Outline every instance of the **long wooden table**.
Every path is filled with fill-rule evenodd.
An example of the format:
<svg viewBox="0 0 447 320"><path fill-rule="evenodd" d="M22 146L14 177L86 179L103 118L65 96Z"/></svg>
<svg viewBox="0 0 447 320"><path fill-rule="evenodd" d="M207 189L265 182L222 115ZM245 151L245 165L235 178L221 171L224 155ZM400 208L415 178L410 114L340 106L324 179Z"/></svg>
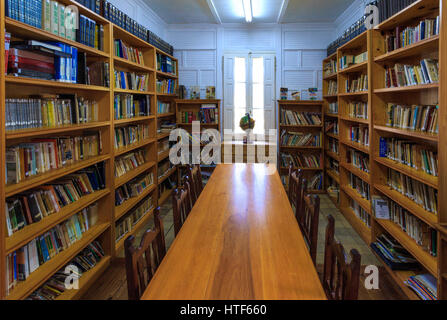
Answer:
<svg viewBox="0 0 447 320"><path fill-rule="evenodd" d="M322 300L326 298L321 284L277 171L273 168L262 164L252 165L237 164L233 165L219 165L214 172L151 282L141 298L145 300L278 300Z"/></svg>

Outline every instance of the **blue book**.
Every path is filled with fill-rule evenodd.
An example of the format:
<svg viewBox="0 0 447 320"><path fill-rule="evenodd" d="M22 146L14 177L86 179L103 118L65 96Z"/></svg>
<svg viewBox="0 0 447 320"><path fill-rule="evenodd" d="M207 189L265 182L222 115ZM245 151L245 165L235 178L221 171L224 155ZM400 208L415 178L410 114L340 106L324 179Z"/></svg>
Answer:
<svg viewBox="0 0 447 320"><path fill-rule="evenodd" d="M419 109L419 106L416 106L414 112L413 119L413 123L412 128L415 129L416 127L417 121L417 117Z"/></svg>
<svg viewBox="0 0 447 320"><path fill-rule="evenodd" d="M24 22L25 18L25 5L24 0L18 0L18 19L19 21Z"/></svg>
<svg viewBox="0 0 447 320"><path fill-rule="evenodd" d="M387 146L385 138L381 137L380 140L380 144L379 142L380 146L379 155L381 157L387 157Z"/></svg>
<svg viewBox="0 0 447 320"><path fill-rule="evenodd" d="M13 254L14 273L14 281L17 281L17 275L18 277L17 272L18 268L17 267L17 254L15 251Z"/></svg>
<svg viewBox="0 0 447 320"><path fill-rule="evenodd" d="M78 53L78 49L74 47L71 47L71 52L72 56L71 63L72 61L71 74L71 82L73 83L77 83L77 75Z"/></svg>
<svg viewBox="0 0 447 320"><path fill-rule="evenodd" d="M64 59L65 65L65 71L64 78L64 82L70 83L71 82L72 74L72 57L70 58L66 58ZM72 53L71 48L71 46L64 44L64 52L70 54Z"/></svg>
<svg viewBox="0 0 447 320"><path fill-rule="evenodd" d="M65 68L66 64L65 60L66 58L59 56L55 56L55 80L58 81L65 82ZM58 47L62 49L62 52L66 52L65 50L65 46L63 43L57 42L47 42Z"/></svg>
<svg viewBox="0 0 447 320"><path fill-rule="evenodd" d="M44 263L45 262L51 259L50 258L50 257L48 248L46 244L45 238L42 235L39 239L41 246Z"/></svg>

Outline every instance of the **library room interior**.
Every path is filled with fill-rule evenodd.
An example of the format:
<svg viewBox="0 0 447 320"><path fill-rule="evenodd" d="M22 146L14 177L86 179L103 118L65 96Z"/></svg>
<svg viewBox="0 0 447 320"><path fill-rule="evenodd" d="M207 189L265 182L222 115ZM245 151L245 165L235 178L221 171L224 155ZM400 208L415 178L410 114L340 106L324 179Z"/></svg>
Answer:
<svg viewBox="0 0 447 320"><path fill-rule="evenodd" d="M0 300L71 300L216 301L262 301L245 307L253 314L266 315L269 303L287 300L351 301L356 300L447 300L447 205L441 202L447 194L447 150L439 152L438 146L447 146L447 118L441 105L447 102L447 92L442 93L441 84L447 81L447 68L440 63L447 57L446 0L0 0L0 64L6 67L0 74L0 168L1 189L0 195L0 291ZM206 312L189 306L186 310L171 309L179 315Z"/></svg>

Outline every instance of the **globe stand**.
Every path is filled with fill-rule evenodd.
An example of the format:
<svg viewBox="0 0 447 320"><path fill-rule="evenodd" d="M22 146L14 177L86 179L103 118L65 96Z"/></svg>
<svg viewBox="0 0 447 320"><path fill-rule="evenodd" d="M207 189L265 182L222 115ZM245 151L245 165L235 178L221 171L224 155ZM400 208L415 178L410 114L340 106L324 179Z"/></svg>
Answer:
<svg viewBox="0 0 447 320"><path fill-rule="evenodd" d="M244 144L252 144L254 143L254 139L253 130L251 129L247 129L249 130L245 130L246 135L244 136L243 141Z"/></svg>

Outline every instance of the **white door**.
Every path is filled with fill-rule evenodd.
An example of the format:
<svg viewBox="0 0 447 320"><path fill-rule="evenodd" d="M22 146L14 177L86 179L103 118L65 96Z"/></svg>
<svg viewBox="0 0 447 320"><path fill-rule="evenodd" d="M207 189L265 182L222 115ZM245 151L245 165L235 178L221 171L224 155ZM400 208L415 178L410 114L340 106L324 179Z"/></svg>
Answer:
<svg viewBox="0 0 447 320"><path fill-rule="evenodd" d="M239 127L239 121L246 113L250 113L256 122L254 133L261 136L268 133L268 129L275 129L275 56L272 54L233 54L224 56L224 123L225 129L231 130L238 136L244 133Z"/></svg>

